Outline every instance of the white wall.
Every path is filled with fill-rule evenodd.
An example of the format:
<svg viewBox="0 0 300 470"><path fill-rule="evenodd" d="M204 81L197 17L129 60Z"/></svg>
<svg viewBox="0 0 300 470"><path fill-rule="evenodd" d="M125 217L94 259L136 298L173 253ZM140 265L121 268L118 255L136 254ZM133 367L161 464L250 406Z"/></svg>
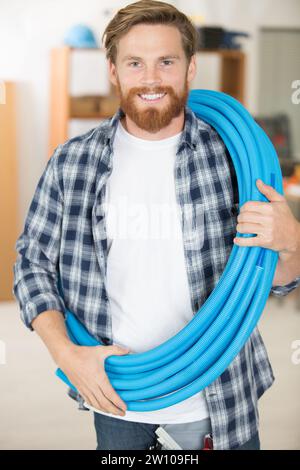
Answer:
<svg viewBox="0 0 300 470"><path fill-rule="evenodd" d="M77 0L0 0L0 78L19 82L18 151L20 182L20 192L19 196L21 218L20 223L21 227L36 184L45 166L47 158L49 108L49 53L51 48L61 44L65 32L72 24L81 22L86 23L95 31L98 41L112 13L129 2L128 0L86 0L82 2ZM247 106L252 113L257 111L257 48L258 27L263 26L300 26L300 0L176 0L170 2L177 6L188 15L203 14L208 25L220 25L229 29L248 31L253 37L243 41L248 55L248 63L246 79L247 91ZM210 83L216 84L215 75L216 63L212 60L212 68L199 61L198 79L194 84L202 87L204 81L208 88Z"/></svg>

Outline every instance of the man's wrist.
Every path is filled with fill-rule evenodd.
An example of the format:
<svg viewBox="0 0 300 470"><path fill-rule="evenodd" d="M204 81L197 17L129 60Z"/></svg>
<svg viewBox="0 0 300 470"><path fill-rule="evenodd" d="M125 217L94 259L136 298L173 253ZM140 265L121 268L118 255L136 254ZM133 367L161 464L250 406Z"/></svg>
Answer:
<svg viewBox="0 0 300 470"><path fill-rule="evenodd" d="M291 244L289 248L285 250L280 251L279 254L280 258L284 261L288 261L288 260L293 258L296 254L300 255L300 222L297 222L295 226L295 230L293 235Z"/></svg>
<svg viewBox="0 0 300 470"><path fill-rule="evenodd" d="M297 221L295 225L295 229L294 242L291 248L290 252L292 255L296 253L300 253L300 222Z"/></svg>
<svg viewBox="0 0 300 470"><path fill-rule="evenodd" d="M70 340L66 338L66 339L61 342L55 349L56 350L52 352L53 361L54 360L58 367L62 367L62 364L63 366L65 360L69 357L69 355L76 351L76 349L79 347Z"/></svg>
<svg viewBox="0 0 300 470"><path fill-rule="evenodd" d="M281 251L279 254L279 258L275 275L275 280L274 278L275 285L285 285L293 281L295 278L300 276L300 224L298 221L295 230L294 238L295 242L293 247L289 250Z"/></svg>

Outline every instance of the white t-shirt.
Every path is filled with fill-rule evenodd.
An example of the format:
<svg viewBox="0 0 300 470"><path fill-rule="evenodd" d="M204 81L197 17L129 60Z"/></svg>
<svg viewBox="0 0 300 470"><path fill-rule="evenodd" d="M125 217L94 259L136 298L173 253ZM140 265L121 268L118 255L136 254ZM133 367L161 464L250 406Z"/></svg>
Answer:
<svg viewBox="0 0 300 470"><path fill-rule="evenodd" d="M179 207L176 200L174 170L176 151L181 133L159 141L146 140L130 135L119 122L114 141L113 169L107 183L106 194L107 211L106 216L106 230L108 245L107 272L107 290L111 312L113 343L130 348L130 352L135 353L147 351L164 342L186 326L193 317L184 255L182 233L179 214ZM207 418L209 414L203 392L199 393L179 403L159 410L143 412L127 411L124 417L101 412L106 415L131 421L162 424L192 422Z"/></svg>

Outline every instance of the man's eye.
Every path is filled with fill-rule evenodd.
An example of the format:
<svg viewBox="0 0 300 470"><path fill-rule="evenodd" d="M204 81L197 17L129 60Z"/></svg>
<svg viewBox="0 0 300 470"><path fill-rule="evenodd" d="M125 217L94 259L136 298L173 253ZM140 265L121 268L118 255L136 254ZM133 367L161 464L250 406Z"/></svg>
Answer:
<svg viewBox="0 0 300 470"><path fill-rule="evenodd" d="M138 67L141 64L137 61L133 61L129 63L129 67L130 66L134 68ZM163 59L162 63L167 66L174 64L172 60L166 60L168 59L164 60Z"/></svg>

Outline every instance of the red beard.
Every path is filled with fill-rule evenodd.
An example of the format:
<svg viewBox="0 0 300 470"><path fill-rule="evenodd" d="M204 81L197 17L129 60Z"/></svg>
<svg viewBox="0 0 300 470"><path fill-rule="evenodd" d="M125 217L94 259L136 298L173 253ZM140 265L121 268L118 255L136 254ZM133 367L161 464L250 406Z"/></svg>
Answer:
<svg viewBox="0 0 300 470"><path fill-rule="evenodd" d="M119 80L117 80L117 92L120 99L120 106L124 113L140 128L151 133L155 133L169 125L173 118L177 117L185 107L189 91L187 81L185 81L184 89L180 95L178 95L174 92L173 88L169 86L161 87L155 87L153 90L146 87L134 87L125 95L122 93ZM135 102L136 99L142 99L137 95L140 94L151 93L167 93L166 97L162 98L170 101L162 109L155 105L148 104L145 110L138 107Z"/></svg>

